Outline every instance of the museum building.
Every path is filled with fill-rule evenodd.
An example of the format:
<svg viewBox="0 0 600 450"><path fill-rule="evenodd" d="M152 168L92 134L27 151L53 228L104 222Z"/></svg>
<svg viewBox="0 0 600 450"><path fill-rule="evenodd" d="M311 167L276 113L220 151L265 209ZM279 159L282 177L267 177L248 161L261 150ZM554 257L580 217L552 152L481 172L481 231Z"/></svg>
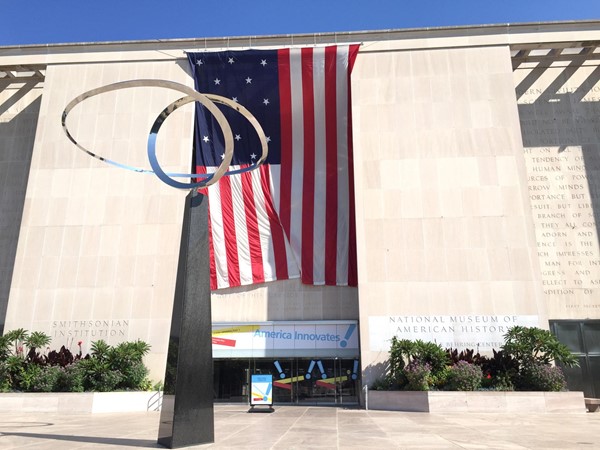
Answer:
<svg viewBox="0 0 600 450"><path fill-rule="evenodd" d="M285 277L261 278L214 286L211 303L213 328L215 401L247 401L249 374L273 373L275 402L342 405L359 402L362 387L373 383L384 371L391 337L430 340L447 347L490 353L512 325L547 327L580 358L580 367L567 372L569 388L600 398L600 254L597 223L600 212L600 21L582 21L296 35L38 45L0 47L0 332L18 328L49 333L53 347L82 345L88 351L92 342L102 338L111 344L141 338L153 347L146 360L154 380L163 378L180 258L186 191L169 187L151 173L136 173L126 168L150 168L146 152L148 133L158 115L183 95L177 91L145 86L108 92L87 99L70 112L69 129L87 150L119 164L109 164L79 150L65 134L61 122L66 105L85 92L114 83L132 80L167 80L194 88L194 64L216 52L310 48L326 60L329 46L358 49L348 68L347 102L341 108L351 112L347 136L350 223L337 234L355 236L344 255L356 264L355 280L328 282L307 276L289 261ZM166 173L189 173L195 161L195 111L192 103L171 114L156 136L157 158ZM314 226L315 247L330 245L322 229ZM314 208L326 214L325 208L316 201Z"/></svg>

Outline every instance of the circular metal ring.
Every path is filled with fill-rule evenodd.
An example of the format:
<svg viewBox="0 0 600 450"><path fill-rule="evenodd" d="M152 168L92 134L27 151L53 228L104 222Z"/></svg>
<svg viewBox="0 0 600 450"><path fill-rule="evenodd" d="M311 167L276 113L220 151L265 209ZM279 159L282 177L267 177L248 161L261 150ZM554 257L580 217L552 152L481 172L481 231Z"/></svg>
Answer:
<svg viewBox="0 0 600 450"><path fill-rule="evenodd" d="M88 98L104 93L121 89L136 87L159 87L171 89L184 93L190 98L200 103L214 116L222 130L224 136L225 150L223 160L214 174L167 174L160 170L165 176L159 179L171 186L188 189L208 186L215 183L226 171L231 161L233 154L233 135L228 122L223 114L213 102L204 94L200 93L189 87L179 83L163 80L142 79L114 83L85 92L74 99L66 106L63 112L61 121L63 130L71 142L88 155L114 166L142 173L157 173L151 170L131 166L114 161L96 154L87 149L76 141L69 131L66 122L68 115L75 106ZM169 107L163 111L155 123L160 122L158 129L168 115L184 103L179 104L177 100L170 106L177 105L169 111ZM194 183L181 183L171 180L170 176L202 179L202 181ZM152 153L155 153L155 145L156 135L151 132L149 136L148 146L153 145ZM151 153L150 147L147 153ZM156 160L156 166L160 167Z"/></svg>
<svg viewBox="0 0 600 450"><path fill-rule="evenodd" d="M254 128L259 138L262 152L261 156L257 162L247 167L230 171L226 171L227 167L224 167L222 163L215 172L210 174L168 174L163 171L156 157L155 147L156 141L156 137L162 125L170 114L183 105L196 101L194 97L190 96L184 97L177 100L166 107L159 115L152 126L149 136L147 149L148 159L154 172L160 180L174 187L183 188L204 187L214 183L222 176L227 176L235 174L247 172L255 169L264 163L268 155L268 146L265 134L260 124L254 116L243 106L225 97L213 94L202 94L213 102L222 104L231 108L240 113ZM198 178L202 176L212 182L201 184L197 183L182 183L172 179L171 177L177 177Z"/></svg>

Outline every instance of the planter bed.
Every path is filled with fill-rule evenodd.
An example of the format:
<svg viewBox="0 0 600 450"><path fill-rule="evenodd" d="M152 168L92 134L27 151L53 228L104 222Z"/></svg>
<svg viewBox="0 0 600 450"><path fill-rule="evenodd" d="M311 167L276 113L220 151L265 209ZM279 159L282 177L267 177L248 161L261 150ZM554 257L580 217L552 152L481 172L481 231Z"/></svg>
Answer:
<svg viewBox="0 0 600 450"><path fill-rule="evenodd" d="M415 412L448 413L484 413L488 412L499 413L586 413L586 407L583 392L533 392L511 391L398 391L377 391L373 390L368 392L368 408L375 410L385 410Z"/></svg>
<svg viewBox="0 0 600 450"><path fill-rule="evenodd" d="M72 413L77 414L90 413L134 412L159 411L162 398L162 392L138 391L133 392L96 392L74 393L0 393L0 411L4 413L42 412L57 413Z"/></svg>

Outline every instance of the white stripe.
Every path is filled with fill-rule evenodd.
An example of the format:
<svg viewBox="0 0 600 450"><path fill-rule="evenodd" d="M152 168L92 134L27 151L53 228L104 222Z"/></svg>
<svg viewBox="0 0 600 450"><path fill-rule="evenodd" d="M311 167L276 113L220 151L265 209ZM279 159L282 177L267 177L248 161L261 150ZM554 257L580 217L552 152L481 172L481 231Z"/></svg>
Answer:
<svg viewBox="0 0 600 450"><path fill-rule="evenodd" d="M261 171L258 169L251 172L251 176L254 199L254 204L256 211L260 242L260 246L262 251L262 262L265 281L272 281L277 279L276 275L275 262L274 247L272 243L272 236L268 214L265 205L265 197L263 191L261 180Z"/></svg>
<svg viewBox="0 0 600 450"><path fill-rule="evenodd" d="M218 182L208 188L209 203L213 249L215 264L217 283L217 289L224 288L229 286L226 254L225 241L225 237L221 205L221 198ZM207 167L207 172L212 173L217 169L213 167Z"/></svg>
<svg viewBox="0 0 600 450"><path fill-rule="evenodd" d="M290 49L290 56L291 101L292 117L292 171L290 212L291 210L290 239L290 243L296 260L301 262L302 236L302 222L303 162L304 145L303 124L302 71L301 49Z"/></svg>
<svg viewBox="0 0 600 450"><path fill-rule="evenodd" d="M278 164L269 164L270 180L270 186L271 194L275 207L278 214L280 213L280 188L281 170L281 166Z"/></svg>
<svg viewBox="0 0 600 450"><path fill-rule="evenodd" d="M348 85L347 80L349 59L349 47L342 46L337 49L336 77L337 95L337 126L338 148L338 185L337 254L336 281L338 285L348 285L349 234L349 181L348 152Z"/></svg>
<svg viewBox="0 0 600 450"><path fill-rule="evenodd" d="M237 244L238 262L240 281L241 285L253 284L252 269L248 231L246 218L246 214L241 175L238 174L227 177L229 178L232 200L234 218L235 236ZM230 170L239 170L239 165L230 166Z"/></svg>
<svg viewBox="0 0 600 450"><path fill-rule="evenodd" d="M314 100L315 138L315 174L314 197L313 250L313 284L325 284L325 271L324 267L326 224L326 137L325 94L325 48L314 48L313 55L313 78Z"/></svg>

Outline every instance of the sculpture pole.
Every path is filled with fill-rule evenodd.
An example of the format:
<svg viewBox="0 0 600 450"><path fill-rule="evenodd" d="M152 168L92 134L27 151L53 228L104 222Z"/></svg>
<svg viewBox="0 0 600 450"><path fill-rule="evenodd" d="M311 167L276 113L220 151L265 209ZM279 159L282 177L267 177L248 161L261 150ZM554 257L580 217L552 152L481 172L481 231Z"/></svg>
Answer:
<svg viewBox="0 0 600 450"><path fill-rule="evenodd" d="M171 326L165 383L165 391L161 410L158 443L169 448L176 448L214 442L213 380L211 306L210 301L210 281L208 235L208 198L193 191L187 195L184 215L179 262Z"/></svg>

